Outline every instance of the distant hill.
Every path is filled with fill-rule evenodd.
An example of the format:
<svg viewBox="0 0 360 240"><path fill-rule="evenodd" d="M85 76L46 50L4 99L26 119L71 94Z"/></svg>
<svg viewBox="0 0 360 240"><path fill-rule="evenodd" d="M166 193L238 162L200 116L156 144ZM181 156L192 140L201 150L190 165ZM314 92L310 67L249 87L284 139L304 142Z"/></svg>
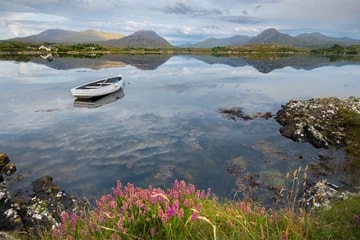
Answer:
<svg viewBox="0 0 360 240"><path fill-rule="evenodd" d="M265 30L256 36L252 37L244 36L240 36L242 38L236 39L239 37L238 35L228 38L218 39L214 38L210 38L200 42L185 46L188 47L207 48L229 46L241 46L253 44L257 44L274 43L279 45L283 45L295 47L312 47L316 48L323 47L330 47L335 44L346 45L351 45L360 44L360 40L348 38L347 37L341 38L330 37L319 33L304 33L294 37L287 34L281 33L277 30L273 28Z"/></svg>
<svg viewBox="0 0 360 240"><path fill-rule="evenodd" d="M221 47L226 46L240 46L244 44L250 40L251 38L248 36L240 35L236 35L231 37L225 38L210 38L200 42L193 44L182 45L184 46L182 47L204 48L211 48L215 46Z"/></svg>
<svg viewBox="0 0 360 240"><path fill-rule="evenodd" d="M173 46L166 40L153 31L145 30L140 30L128 36L115 40L109 40L102 43L102 44L106 46L119 47L126 47L147 48L172 48Z"/></svg>
<svg viewBox="0 0 360 240"><path fill-rule="evenodd" d="M124 34L105 32L100 32L93 30L79 31L81 32L63 30L59 29L50 29L37 34L26 37L22 37L10 39L7 41L29 42L34 43L41 43L45 42L54 43L94 43L101 42L112 39L118 39L124 37Z"/></svg>
<svg viewBox="0 0 360 240"><path fill-rule="evenodd" d="M288 45L292 46L293 45L293 41L294 39L290 35L281 33L275 29L273 28L271 28L264 31L258 35L250 39L246 44L250 44L267 43L275 43L281 45Z"/></svg>

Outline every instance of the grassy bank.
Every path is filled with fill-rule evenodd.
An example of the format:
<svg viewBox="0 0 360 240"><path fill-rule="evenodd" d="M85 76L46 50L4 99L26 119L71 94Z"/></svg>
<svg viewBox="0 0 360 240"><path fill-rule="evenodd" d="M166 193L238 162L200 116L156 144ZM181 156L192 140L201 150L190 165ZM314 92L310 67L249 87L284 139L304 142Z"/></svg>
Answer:
<svg viewBox="0 0 360 240"><path fill-rule="evenodd" d="M304 211L295 211L292 207L294 199L289 200L289 208L278 210L266 209L254 203L249 202L221 201L211 194L211 190L203 191L196 189L194 185L187 184L183 181L175 181L172 187L166 190L151 187L145 188L136 187L130 183L124 186L119 181L113 189L112 193L104 196L97 200L95 208L81 216L73 214L63 213L61 217L61 224L49 232L42 232L41 239L253 239L357 239L360 235L360 196L353 196L346 200L335 201L330 209L321 209L308 213Z"/></svg>

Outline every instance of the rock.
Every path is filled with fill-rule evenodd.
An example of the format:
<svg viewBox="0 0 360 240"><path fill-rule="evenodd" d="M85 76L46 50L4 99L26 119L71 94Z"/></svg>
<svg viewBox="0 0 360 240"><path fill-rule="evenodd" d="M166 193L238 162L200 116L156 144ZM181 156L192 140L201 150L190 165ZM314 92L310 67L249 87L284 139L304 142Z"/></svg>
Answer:
<svg viewBox="0 0 360 240"><path fill-rule="evenodd" d="M29 228L33 226L41 226L45 228L51 228L59 223L60 215L63 211L71 213L74 212L79 212L88 208L89 204L87 200L81 200L77 199L73 196L68 194L58 186L53 183L52 177L48 176L43 177L33 181L33 194L31 200L27 202L25 206L23 206L24 213L22 217L25 226Z"/></svg>
<svg viewBox="0 0 360 240"><path fill-rule="evenodd" d="M329 146L328 140L317 130L310 124L306 124L304 128L304 132L305 132L309 140L315 147L322 148L328 148Z"/></svg>
<svg viewBox="0 0 360 240"><path fill-rule="evenodd" d="M17 211L13 206L11 199L10 194L6 187L5 181L0 182L0 231L8 230L19 229L22 227L22 222L20 217Z"/></svg>
<svg viewBox="0 0 360 240"><path fill-rule="evenodd" d="M3 169L4 174L8 176L10 176L17 170L15 165L11 163L9 163L5 165Z"/></svg>
<svg viewBox="0 0 360 240"><path fill-rule="evenodd" d="M48 229L58 224L60 220L60 214L64 211L70 213L81 213L90 207L90 203L85 199L80 200L68 194L58 186L53 183L52 177L46 176L33 181L33 193L30 195L20 195L12 199L10 193L6 186L6 182L2 174L10 175L16 171L16 166L10 162L8 156L4 153L0 153L0 168L1 172L0 179L0 231L18 230L21 231L23 230L28 231L39 229Z"/></svg>
<svg viewBox="0 0 360 240"><path fill-rule="evenodd" d="M284 136L290 138L299 143L305 142L309 142L313 145L318 148L341 147L345 146L345 128L342 127L342 119L339 114L341 109L354 111L360 114L360 98L352 97L345 99L331 97L329 98L320 98L304 100L291 100L278 111L275 118L282 126L280 129L280 133Z"/></svg>
<svg viewBox="0 0 360 240"><path fill-rule="evenodd" d="M304 192L304 197L305 198L301 199L301 202L306 209L311 210L318 207L323 207L330 208L330 204L333 199L345 199L352 195L354 195L357 193L352 193L346 190L344 190L340 189L340 187L327 181L328 180L320 180L310 187Z"/></svg>
<svg viewBox="0 0 360 240"><path fill-rule="evenodd" d="M4 173L3 172L3 169L10 161L8 157L5 153L0 152L0 174Z"/></svg>
<svg viewBox="0 0 360 240"><path fill-rule="evenodd" d="M15 172L16 168L14 164L10 163L10 159L8 157L5 153L0 153L0 210L0 231L6 230L10 230L22 227L22 222L17 210L14 207L12 203L10 194L6 186L6 182L2 174L6 174L8 176Z"/></svg>

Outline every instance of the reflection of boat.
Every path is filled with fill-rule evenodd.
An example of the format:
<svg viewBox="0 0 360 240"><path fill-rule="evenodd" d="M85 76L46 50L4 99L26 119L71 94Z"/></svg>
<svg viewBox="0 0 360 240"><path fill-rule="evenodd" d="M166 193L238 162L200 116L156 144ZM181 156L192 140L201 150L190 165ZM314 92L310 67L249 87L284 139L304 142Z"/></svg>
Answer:
<svg viewBox="0 0 360 240"><path fill-rule="evenodd" d="M124 84L122 75L118 75L113 77L112 77L94 81L83 85L81 85L71 89L71 92L74 97L83 98L89 98L103 96L114 92L122 88Z"/></svg>
<svg viewBox="0 0 360 240"><path fill-rule="evenodd" d="M74 107L87 108L95 108L103 106L103 105L111 103L120 99L124 97L125 95L122 87L121 89L117 91L107 95L98 97L88 98L76 98L74 101Z"/></svg>

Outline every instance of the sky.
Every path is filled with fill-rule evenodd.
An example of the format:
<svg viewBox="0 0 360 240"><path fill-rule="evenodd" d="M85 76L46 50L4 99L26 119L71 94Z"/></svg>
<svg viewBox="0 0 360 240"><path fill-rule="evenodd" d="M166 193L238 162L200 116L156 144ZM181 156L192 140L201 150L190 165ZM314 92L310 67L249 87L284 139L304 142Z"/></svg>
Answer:
<svg viewBox="0 0 360 240"><path fill-rule="evenodd" d="M360 0L190 0L63 0L0 0L0 40L18 37L23 37L39 33L48 29L61 29L73 31L82 31L92 29L99 31L120 33L128 35L140 30L152 30L174 45L198 42L211 37L222 38L237 35L243 35L254 36L269 28L275 28L281 32L294 36L303 33L319 32L329 36L338 37L348 37L360 39Z"/></svg>

